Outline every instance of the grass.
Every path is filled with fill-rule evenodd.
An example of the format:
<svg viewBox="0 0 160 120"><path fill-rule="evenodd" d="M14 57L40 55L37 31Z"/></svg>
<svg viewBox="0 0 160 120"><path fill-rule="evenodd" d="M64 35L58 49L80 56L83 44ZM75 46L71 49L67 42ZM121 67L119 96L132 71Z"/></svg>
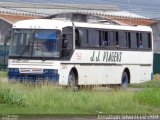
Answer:
<svg viewBox="0 0 160 120"><path fill-rule="evenodd" d="M7 72L5 71L0 71L0 77L7 77Z"/></svg>
<svg viewBox="0 0 160 120"><path fill-rule="evenodd" d="M160 88L160 79L159 81L157 80L151 80L153 81L149 81L144 83L137 84L133 84L129 85L129 87L134 88Z"/></svg>
<svg viewBox="0 0 160 120"><path fill-rule="evenodd" d="M129 85L129 87L134 88L160 88L160 75L158 74L154 76L154 80L149 81L144 83L137 84L133 84Z"/></svg>
<svg viewBox="0 0 160 120"><path fill-rule="evenodd" d="M160 107L160 89L154 88L149 88L145 90L136 94L135 93L135 98L137 98L140 104L148 105L155 106L155 107L158 106Z"/></svg>
<svg viewBox="0 0 160 120"><path fill-rule="evenodd" d="M60 87L61 86L47 85L48 84L42 85L22 84L16 83L18 84L12 84L5 82L0 82L0 114L96 114L151 114L160 114L160 88L154 88L150 87L150 88L140 92L129 92L122 90L109 92L105 92L82 90L77 92L73 92L69 89L65 89ZM152 80L153 84L156 82Z"/></svg>
<svg viewBox="0 0 160 120"><path fill-rule="evenodd" d="M91 115L102 114L160 114L160 76L156 74L153 81L145 82L147 83L129 85L130 87L139 88L144 88L144 90L137 92L131 92L123 90L114 90L109 92L90 90L81 90L77 92L74 92L69 89L62 88L59 86L51 84L46 84L40 85L25 83L24 84L16 83L0 82L0 114L38 114L47 114L53 115L58 114L77 115L75 114L82 115L88 115L93 114ZM4 73L0 73L0 75L2 74Z"/></svg>

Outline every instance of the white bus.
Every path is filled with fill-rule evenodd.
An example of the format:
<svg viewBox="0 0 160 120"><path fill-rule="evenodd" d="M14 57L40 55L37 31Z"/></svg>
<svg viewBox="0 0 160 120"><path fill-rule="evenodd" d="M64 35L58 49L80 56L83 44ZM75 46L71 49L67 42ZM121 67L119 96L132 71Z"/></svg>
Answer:
<svg viewBox="0 0 160 120"><path fill-rule="evenodd" d="M127 26L106 24L90 23L85 23L47 19L34 19L32 20L26 20L17 22L13 26L12 39L10 44L10 48L8 66L8 72L9 80L47 80L54 81L61 85L77 86L84 85L99 85L116 84L120 84L124 87L128 87L128 84L144 82L152 79L152 74L153 53L152 48L152 31L150 27L144 26Z"/></svg>

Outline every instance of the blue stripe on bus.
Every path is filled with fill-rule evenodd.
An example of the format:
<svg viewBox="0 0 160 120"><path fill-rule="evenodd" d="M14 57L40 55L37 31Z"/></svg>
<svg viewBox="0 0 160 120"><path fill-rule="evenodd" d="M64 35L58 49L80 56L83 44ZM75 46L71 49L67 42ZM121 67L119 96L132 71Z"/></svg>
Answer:
<svg viewBox="0 0 160 120"><path fill-rule="evenodd" d="M49 74L22 74L18 72L9 72L8 75L9 80L22 80L26 81L24 80L28 81L26 80L33 81L46 80L56 82L60 81L59 80L59 74L55 73Z"/></svg>

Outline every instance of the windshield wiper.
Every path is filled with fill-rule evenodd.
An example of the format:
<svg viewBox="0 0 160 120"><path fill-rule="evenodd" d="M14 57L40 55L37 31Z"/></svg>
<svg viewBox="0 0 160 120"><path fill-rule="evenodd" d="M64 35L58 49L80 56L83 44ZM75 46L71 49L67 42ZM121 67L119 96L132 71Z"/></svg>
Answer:
<svg viewBox="0 0 160 120"><path fill-rule="evenodd" d="M45 61L46 59L46 58L43 54L42 61Z"/></svg>

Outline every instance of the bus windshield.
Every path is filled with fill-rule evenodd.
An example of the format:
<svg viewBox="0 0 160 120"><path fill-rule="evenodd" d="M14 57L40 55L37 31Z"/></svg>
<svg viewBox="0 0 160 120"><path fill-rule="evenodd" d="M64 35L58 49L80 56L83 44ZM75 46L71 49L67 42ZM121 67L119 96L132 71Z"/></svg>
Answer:
<svg viewBox="0 0 160 120"><path fill-rule="evenodd" d="M59 57L60 55L60 51L58 46L59 40L59 33L61 33L57 30L30 30L14 29L12 38L10 52L10 56L21 57L54 57L52 58Z"/></svg>

